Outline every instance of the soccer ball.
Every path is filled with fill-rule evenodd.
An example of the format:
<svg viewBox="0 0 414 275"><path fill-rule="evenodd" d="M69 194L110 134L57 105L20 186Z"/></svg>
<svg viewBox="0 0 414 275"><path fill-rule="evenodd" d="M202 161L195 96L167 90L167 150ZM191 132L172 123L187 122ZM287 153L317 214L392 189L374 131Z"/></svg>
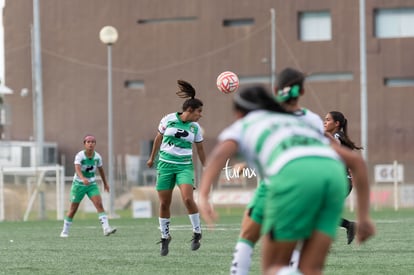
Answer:
<svg viewBox="0 0 414 275"><path fill-rule="evenodd" d="M226 94L234 92L238 89L239 85L239 81L238 76L234 73L230 71L225 71L220 74L217 78L217 79L216 83L219 90L220 91Z"/></svg>

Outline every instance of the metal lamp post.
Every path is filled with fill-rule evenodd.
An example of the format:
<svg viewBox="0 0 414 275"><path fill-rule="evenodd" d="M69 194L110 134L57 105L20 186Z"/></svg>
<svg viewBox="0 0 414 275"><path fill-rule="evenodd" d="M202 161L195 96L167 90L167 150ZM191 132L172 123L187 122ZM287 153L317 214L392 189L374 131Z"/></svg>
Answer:
<svg viewBox="0 0 414 275"><path fill-rule="evenodd" d="M110 189L110 196L109 215L113 217L115 215L114 206L114 195L115 195L113 167L113 127L112 96L112 55L111 48L113 44L117 41L118 37L118 33L115 27L110 26L106 26L101 29L99 35L100 39L103 43L107 45L108 55L108 178Z"/></svg>

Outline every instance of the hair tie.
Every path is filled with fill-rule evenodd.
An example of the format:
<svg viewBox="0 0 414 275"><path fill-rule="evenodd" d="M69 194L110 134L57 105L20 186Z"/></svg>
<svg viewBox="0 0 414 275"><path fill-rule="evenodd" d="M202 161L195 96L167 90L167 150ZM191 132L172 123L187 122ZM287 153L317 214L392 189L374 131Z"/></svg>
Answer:
<svg viewBox="0 0 414 275"><path fill-rule="evenodd" d="M277 93L276 98L278 102L284 102L289 100L290 99L299 97L300 93L300 85L296 84L295 85L289 86L287 86L283 88L278 90Z"/></svg>

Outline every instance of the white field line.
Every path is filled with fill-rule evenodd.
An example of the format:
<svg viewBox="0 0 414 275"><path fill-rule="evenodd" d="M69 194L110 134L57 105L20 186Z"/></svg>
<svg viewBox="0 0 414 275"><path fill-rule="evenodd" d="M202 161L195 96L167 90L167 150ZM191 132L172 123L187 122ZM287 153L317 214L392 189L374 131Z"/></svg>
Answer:
<svg viewBox="0 0 414 275"><path fill-rule="evenodd" d="M214 228L210 230L212 231L239 231L241 226L240 224L215 224ZM414 218L405 219L407 218L403 219L396 219L388 220L380 219L374 220L374 223L379 224L395 224L402 223L400 224L413 223L414 225ZM188 225L174 225L170 226L170 230L177 231L185 231L191 229L191 225L189 221ZM111 226L118 228L129 229L133 229L137 227L133 226L116 226L116 224L111 224ZM94 230L101 229L101 226L97 225L98 226L87 226L81 227L84 229L92 229ZM202 223L202 226L203 230L209 230L211 229L207 229L206 225ZM154 225L159 231L159 226L155 224Z"/></svg>
<svg viewBox="0 0 414 275"><path fill-rule="evenodd" d="M414 223L414 218L408 218L410 219L405 218L405 219L386 220L378 219L373 221L376 223Z"/></svg>
<svg viewBox="0 0 414 275"><path fill-rule="evenodd" d="M240 229L240 224L216 224L213 230L212 231L216 230L219 231L239 231ZM170 230L177 231L185 231L191 229L191 226L190 221L188 225L176 225L170 226ZM116 226L115 224L111 224L112 227L126 229L132 229L137 228L134 226ZM81 228L83 229L92 229L94 230L101 229L101 226L97 225L98 226L85 226ZM206 225L202 224L203 231L204 230L211 230L206 228ZM155 225L157 229L160 229L159 226Z"/></svg>

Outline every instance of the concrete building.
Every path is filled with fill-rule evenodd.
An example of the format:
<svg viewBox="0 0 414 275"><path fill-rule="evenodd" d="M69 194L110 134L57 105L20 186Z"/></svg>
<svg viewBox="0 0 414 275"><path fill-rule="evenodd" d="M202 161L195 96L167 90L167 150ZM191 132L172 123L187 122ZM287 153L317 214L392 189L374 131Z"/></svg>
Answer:
<svg viewBox="0 0 414 275"><path fill-rule="evenodd" d="M120 37L113 47L113 97L114 155L123 157L128 154L144 155L157 130L158 122L164 114L181 110L182 100L175 95L177 78L192 82L197 91L197 97L204 101L203 119L199 122L204 127L207 153L211 148L219 131L232 121L231 95L220 94L215 86L216 76L223 71L230 70L238 74L242 83L259 82L270 87L271 63L271 7L276 10L276 72L288 66L297 68L309 74L303 105L313 110L323 117L330 110L340 110L348 117L349 135L357 144L361 144L359 1L297 0L284 1L280 0L215 0L203 1L181 0L87 0L44 0L40 2L41 28L44 131L45 142L57 142L59 157L65 156L68 174L73 172L73 155L82 148L82 137L89 132L97 136L97 149L107 160L107 48L99 39L99 30L107 24L117 28ZM414 138L414 124L410 114L414 99L414 0L366 0L367 106L367 155L371 171L375 164L390 163L396 159L406 167L405 179L410 182L413 178L414 155L410 145ZM5 128L5 140L29 141L34 137L31 29L33 18L32 0L7 0L4 12L5 54L7 86L16 91L4 98L7 116ZM19 94L25 89L29 90L27 97Z"/></svg>

